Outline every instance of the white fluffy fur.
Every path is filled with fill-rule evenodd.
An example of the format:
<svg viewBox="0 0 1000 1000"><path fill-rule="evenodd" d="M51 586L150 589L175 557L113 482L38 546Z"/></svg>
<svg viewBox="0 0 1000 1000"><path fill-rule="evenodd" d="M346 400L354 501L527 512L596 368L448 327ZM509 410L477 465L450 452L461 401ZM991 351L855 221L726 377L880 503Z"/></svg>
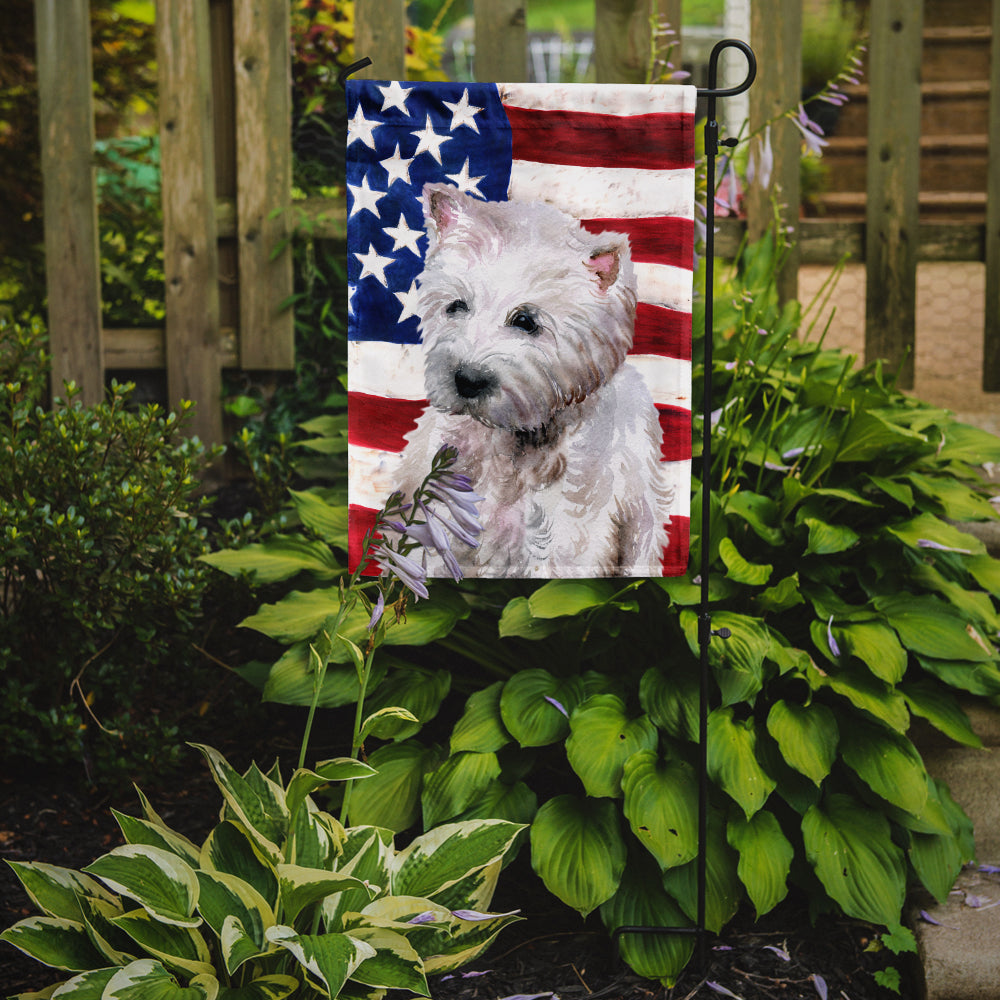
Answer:
<svg viewBox="0 0 1000 1000"><path fill-rule="evenodd" d="M425 355L425 388L429 403L403 453L401 484L409 494L420 483L441 443L459 448L458 470L466 473L485 500L480 506L484 530L478 550L456 542L454 548L466 575L496 577L659 576L671 497L660 463L661 432L653 402L641 375L624 361L632 342L636 297L627 236L612 233L590 234L573 218L542 202L482 202L446 185L426 185L422 196L429 242L418 307Z"/></svg>

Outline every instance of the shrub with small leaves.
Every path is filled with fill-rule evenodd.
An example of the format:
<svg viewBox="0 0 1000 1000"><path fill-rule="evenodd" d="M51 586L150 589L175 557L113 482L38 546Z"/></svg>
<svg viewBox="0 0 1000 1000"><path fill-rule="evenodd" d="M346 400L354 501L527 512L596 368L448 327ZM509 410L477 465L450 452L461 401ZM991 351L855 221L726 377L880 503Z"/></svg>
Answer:
<svg viewBox="0 0 1000 1000"><path fill-rule="evenodd" d="M72 383L50 410L40 405L45 393L45 356L40 352L41 325L0 323L0 656L3 684L0 699L0 739L5 757L62 763L82 757L89 768L125 767L130 759L167 749L175 753L176 735L168 721L151 710L139 721L133 702L140 691L155 699L155 679L165 682L191 660L184 639L196 625L208 576L197 557L207 550L206 533L197 521L203 502L194 500L199 474L209 456L203 444L185 434L189 404L168 415L157 406L130 407L131 386L113 384L104 403L85 407ZM159 728L158 748L147 738Z"/></svg>

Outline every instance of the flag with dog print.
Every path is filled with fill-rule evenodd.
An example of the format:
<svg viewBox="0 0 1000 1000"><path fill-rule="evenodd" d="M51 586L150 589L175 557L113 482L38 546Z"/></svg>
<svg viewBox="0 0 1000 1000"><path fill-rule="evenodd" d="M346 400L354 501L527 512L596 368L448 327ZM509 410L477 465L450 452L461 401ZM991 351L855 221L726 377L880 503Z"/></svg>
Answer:
<svg viewBox="0 0 1000 1000"><path fill-rule="evenodd" d="M685 86L419 83L352 81L347 84L349 486L351 567L361 559L364 536L393 490L416 491L442 444L458 449L454 470L468 478L479 497L483 529L476 546L454 547L464 576L529 578L680 575L687 568L691 463L691 317L694 217L694 88ZM428 575L445 575L432 558Z"/></svg>

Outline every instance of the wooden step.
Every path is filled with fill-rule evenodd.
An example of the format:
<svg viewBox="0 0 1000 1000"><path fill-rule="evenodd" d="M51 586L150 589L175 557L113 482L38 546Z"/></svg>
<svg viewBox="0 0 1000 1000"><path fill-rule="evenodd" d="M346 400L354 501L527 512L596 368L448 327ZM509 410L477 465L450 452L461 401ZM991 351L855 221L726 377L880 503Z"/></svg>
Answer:
<svg viewBox="0 0 1000 1000"><path fill-rule="evenodd" d="M986 192L919 192L919 211L921 219L929 221L934 220L964 221L981 223L985 217L986 201ZM825 217L863 220L866 215L867 197L863 191L848 192L830 192L817 196L816 201Z"/></svg>
<svg viewBox="0 0 1000 1000"><path fill-rule="evenodd" d="M963 134L988 132L990 80L938 81L922 84L921 135L946 135L960 129ZM849 101L842 109L836 132L836 136L867 135L869 86L866 82L846 89Z"/></svg>
<svg viewBox="0 0 1000 1000"><path fill-rule="evenodd" d="M959 21L965 25L987 25L991 23L991 0L924 0L924 28L952 25Z"/></svg>
<svg viewBox="0 0 1000 1000"><path fill-rule="evenodd" d="M962 80L988 80L990 75L990 51L992 32L990 25L942 26L925 28L923 35L923 52L921 64L921 78L926 83Z"/></svg>

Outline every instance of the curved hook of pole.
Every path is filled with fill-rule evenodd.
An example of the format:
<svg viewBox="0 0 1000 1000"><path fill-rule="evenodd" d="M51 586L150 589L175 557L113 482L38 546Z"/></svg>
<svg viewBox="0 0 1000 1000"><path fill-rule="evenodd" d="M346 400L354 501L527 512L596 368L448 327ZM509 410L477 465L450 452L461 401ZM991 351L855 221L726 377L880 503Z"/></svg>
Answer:
<svg viewBox="0 0 1000 1000"><path fill-rule="evenodd" d="M712 98L734 96L742 93L749 89L755 79L757 71L756 57L750 45L740 39L723 39L716 43L710 55L708 71L709 87L698 90L698 96L704 96ZM742 83L734 87L718 89L717 84L718 61L721 54L726 48L736 48L743 52L747 60L748 66L747 76Z"/></svg>
<svg viewBox="0 0 1000 1000"><path fill-rule="evenodd" d="M363 58L342 68L338 74L337 78L337 82L341 89L346 89L346 81L349 76L372 64L372 60L368 57Z"/></svg>

